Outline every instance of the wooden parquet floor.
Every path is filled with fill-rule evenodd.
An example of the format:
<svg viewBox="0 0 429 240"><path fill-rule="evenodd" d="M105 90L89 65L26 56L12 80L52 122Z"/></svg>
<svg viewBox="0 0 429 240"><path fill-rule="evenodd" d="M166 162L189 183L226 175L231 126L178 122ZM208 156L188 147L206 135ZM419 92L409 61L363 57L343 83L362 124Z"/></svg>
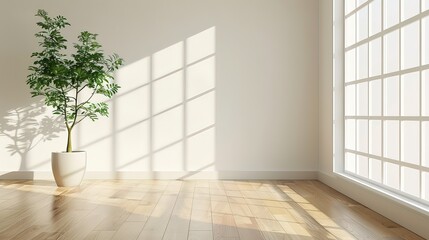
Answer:
<svg viewBox="0 0 429 240"><path fill-rule="evenodd" d="M57 188L53 182L45 181L0 181L0 239L94 239L107 240L111 239L130 240L136 239L155 240L186 240L237 239L246 240L325 239L423 239L410 231L317 181L227 181L195 180L191 181L159 180L93 180L83 182L79 188Z"/></svg>

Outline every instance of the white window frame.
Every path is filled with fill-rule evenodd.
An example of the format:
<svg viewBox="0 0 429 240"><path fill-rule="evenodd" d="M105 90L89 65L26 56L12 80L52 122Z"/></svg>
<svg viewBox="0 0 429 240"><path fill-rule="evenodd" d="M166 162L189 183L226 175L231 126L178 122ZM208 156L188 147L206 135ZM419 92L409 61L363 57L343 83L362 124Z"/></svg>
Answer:
<svg viewBox="0 0 429 240"><path fill-rule="evenodd" d="M345 14L345 5L343 0L334 0L333 8L333 67L333 124L334 150L333 169L336 173L353 180L372 189L385 194L397 200L409 204L421 211L429 212L429 200L423 200L423 178L422 171L429 172L429 167L422 166L423 151L422 144L422 121L429 121L429 117L422 117L422 93L420 93L420 115L415 117L401 115L393 117L384 116L384 92L383 79L392 76L399 76L399 86L401 86L401 76L403 74L414 72L419 72L419 85L421 90L422 82L422 72L429 69L429 64L422 65L422 40L420 40L420 57L418 66L408 69L401 70L401 55L399 55L399 71L384 74L384 56L383 52L384 46L384 36L389 33L399 29L399 46L401 47L401 28L415 21L419 21L419 29L420 39L422 39L422 18L429 16L429 9L416 15L388 28L384 30L384 18L383 14L384 10L383 1L381 1L381 31L373 35L356 42L349 46L345 47L345 19L375 0L369 0L354 9L351 13ZM345 152L353 152L345 148L345 123L346 119L363 119L368 120L368 132L369 130L369 120L381 120L381 137L382 141L381 145L382 151L381 157L369 154L364 154L360 152L354 152L367 157L377 159L382 161L382 175L384 172L384 162L393 162L400 166L399 174L402 174L401 166L411 167L420 171L420 196L416 197L401 191L401 180L399 184L399 190L387 187L383 184L384 176L381 184L375 181L345 171ZM400 161L392 161L384 157L384 126L383 122L387 120L394 120L399 121L399 144L401 144L401 129L402 121L406 120L419 122L420 164L419 166ZM368 52L369 50L369 42L377 38L381 38L381 74L373 77L368 77L350 82L345 83L345 51L355 48L363 43L368 43ZM382 113L380 117L368 116L361 117L357 116L350 117L345 115L345 87L351 84L355 84L363 82L368 82L368 87L370 80L381 79L381 99ZM420 3L420 11L422 8L422 0ZM401 101L401 95L399 94L399 101ZM370 55L368 53L368 65ZM399 49L399 54L401 54L401 49ZM401 87L399 87L399 92L401 91ZM399 156L401 156L400 149Z"/></svg>

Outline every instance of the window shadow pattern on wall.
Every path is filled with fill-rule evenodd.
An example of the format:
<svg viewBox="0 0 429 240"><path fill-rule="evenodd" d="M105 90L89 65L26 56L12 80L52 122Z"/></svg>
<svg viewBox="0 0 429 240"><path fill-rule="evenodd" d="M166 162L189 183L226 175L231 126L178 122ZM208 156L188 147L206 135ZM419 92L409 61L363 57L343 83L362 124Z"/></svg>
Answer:
<svg viewBox="0 0 429 240"><path fill-rule="evenodd" d="M79 129L79 148L88 151L88 165L89 170L120 172L152 172L152 177L156 177L156 172L193 172L213 170L215 158L215 27L211 27L182 41L173 44L161 50L121 68L116 75L116 79L121 88L118 94L112 99L107 101L111 109L111 116L107 119L102 119L95 123L83 123Z"/></svg>

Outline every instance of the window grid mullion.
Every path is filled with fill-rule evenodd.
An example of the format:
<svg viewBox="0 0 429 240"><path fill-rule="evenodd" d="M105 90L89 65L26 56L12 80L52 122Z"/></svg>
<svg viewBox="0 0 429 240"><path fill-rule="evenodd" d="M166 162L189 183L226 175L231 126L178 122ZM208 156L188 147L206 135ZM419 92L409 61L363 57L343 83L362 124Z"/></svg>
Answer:
<svg viewBox="0 0 429 240"><path fill-rule="evenodd" d="M370 123L369 119L370 103L369 95L370 96L369 88L370 82L367 82L366 90L367 92L367 141L367 152L370 153ZM368 41L367 48L367 77L371 76L370 75L370 44ZM370 15L370 11L369 2L371 1L368 1L367 8L367 37L371 36L370 35L370 18L369 20ZM368 178L370 178L370 158L368 158L367 161L367 168Z"/></svg>
<svg viewBox="0 0 429 240"><path fill-rule="evenodd" d="M420 71L428 70L429 68L429 64L424 65L402 70L394 71L395 72L390 72L386 74L382 74L370 77L364 78L357 80L343 83L346 85L344 86L346 86L354 84L358 84L358 83L370 81L379 79L380 78L386 78L394 76L398 76L398 75L410 73Z"/></svg>
<svg viewBox="0 0 429 240"><path fill-rule="evenodd" d="M423 132L422 134L423 121L428 121L429 117L423 117L423 71L429 70L429 64L423 65L423 55L422 51L423 41L423 18L429 15L429 10L422 12L422 1L418 3L418 14L405 20L402 11L404 8L404 1L398 0L398 14L399 22L388 28L384 27L385 19L385 0L380 1L381 8L379 13L381 14L381 31L370 36L371 14L370 9L370 5L375 0L369 0L348 13L344 17L344 21L350 17L354 17L354 43L344 48L344 54L352 49L355 53L354 60L354 81L344 82L343 90L345 91L347 86L354 85L354 109L353 116L346 116L345 111L347 106L344 107L344 123L349 119L354 121L354 150L349 150L344 146L345 153L351 153L355 155L355 170L353 174L359 176L359 155L367 157L367 168L368 176L364 179L371 181L371 164L370 159L376 159L381 161L381 185L388 189L392 188L387 185L385 163L389 162L399 166L399 185L396 191L407 196L411 194L405 193L405 178L404 167L419 170L419 201L423 200L424 195L423 182L423 172L429 171L429 167L423 167ZM419 65L416 67L404 69L406 59L403 59L405 50L404 41L405 33L403 27L415 21L419 21ZM418 86L419 90L419 116L405 116L404 113L405 102L403 102L405 82L403 75L412 72L419 72L419 78ZM403 131L405 130L403 125L407 121L417 121L419 125L419 161L418 165L406 162L403 155L404 151ZM385 79L391 76L397 76L399 81L398 96L398 116L385 116ZM393 72L386 73L385 64L385 38L386 34L398 30L398 38L398 70ZM388 159L385 153L385 122L388 120L398 121L398 160ZM381 82L381 100L381 116L372 116L370 109L371 104L370 89L370 81L379 79ZM376 76L370 74L371 61L370 48L370 42L380 37L381 45L381 74ZM381 129L381 136L380 140L381 156L374 155L370 154L371 139L370 120L380 121ZM359 138L358 133L359 126L358 121L360 119L367 122L367 153L361 152L361 148L358 149ZM367 21L367 37L363 39L358 38L359 23L358 22L358 12L366 7L368 8ZM359 78L363 69L359 59L363 59L358 49L362 44L367 44L367 74L366 78ZM359 109L359 100L362 100L358 85L367 82L366 89L361 89L368 92L366 98L367 102L366 117ZM346 130L343 135L347 135ZM342 39L345 40L345 34ZM343 100L345 103L346 96ZM351 136L346 136L350 139Z"/></svg>
<svg viewBox="0 0 429 240"><path fill-rule="evenodd" d="M399 26L398 30L399 38L399 73L400 71L399 80L399 116L402 116L402 75L403 75L401 71L402 71L403 66L402 61L402 52L403 48L402 43L402 26ZM402 122L404 121L399 120L399 154L398 159L399 157L399 162L403 162L402 153L403 144L402 143ZM403 179L404 181L402 174L403 167L404 166L400 165L399 170L399 188L402 192L403 190ZM402 22L402 2L403 1L399 0L399 14L399 24L403 23Z"/></svg>
<svg viewBox="0 0 429 240"><path fill-rule="evenodd" d="M375 159L379 160L383 160L386 162L392 163L397 165L399 166L403 166L411 168L418 170L427 171L429 171L429 167L421 166L406 162L400 161L393 159L372 154L369 154L355 150L349 149L345 149L345 152L352 153L352 154L361 155L366 157Z"/></svg>
<svg viewBox="0 0 429 240"><path fill-rule="evenodd" d="M343 68L342 75L343 79L342 83L343 83L341 88L343 92L342 97L342 109L343 113L342 120L342 136L343 140L341 144L343 150L346 147L345 142L346 138L345 113L346 106L345 105L346 94L345 93L345 68L346 64L345 59L345 51L342 51L343 59ZM343 42L342 49L344 49L345 48L346 40L345 28L346 18L344 17L341 19L343 20L342 29L342 44ZM333 105L333 120L335 125L336 125L338 120L336 115L335 102L335 94L333 97L334 100ZM342 172L346 171L345 157L345 153L343 152L343 161L341 168ZM336 81L334 77L333 85L334 91L338 91L339 85L338 87ZM342 16L346 15L345 14L345 7L346 3L344 2L343 1L342 8ZM335 18L336 20L338 14L334 13L334 27L337 28L339 24L335 24ZM333 143L333 153L337 152L336 151L336 143ZM332 133L335 140L335 128L333 128L333 133ZM333 38L335 41L335 31L333 31ZM336 49L334 44L333 48Z"/></svg>
<svg viewBox="0 0 429 240"><path fill-rule="evenodd" d="M356 6L355 9L354 9L345 15L345 18L347 18L356 13L360 10L366 6L369 6L370 3L374 1L375 0L368 0L368 1L364 3L359 6Z"/></svg>
<svg viewBox="0 0 429 240"><path fill-rule="evenodd" d="M381 45L381 79L380 77L381 83L381 114L380 114L383 118L384 114L384 78L382 77L384 74L384 35L380 35ZM384 164L385 162L383 158L384 154L384 121L385 120L381 119L381 153L382 159L381 164L381 183L384 184L385 182L384 175L385 177L384 170ZM384 26L384 0L381 0L381 10L380 8L381 14L381 32L383 32Z"/></svg>
<svg viewBox="0 0 429 240"><path fill-rule="evenodd" d="M422 18L420 18L419 21L419 65L422 65ZM422 166L422 121L420 118L419 125L419 165ZM422 71L420 71L419 74L419 115L421 118L422 114L422 90L421 92L422 86ZM423 198L423 180L422 182L423 176L423 172L421 169L419 172L420 177L419 178L419 196L422 200ZM423 12L422 11L422 1L419 1L419 13Z"/></svg>
<svg viewBox="0 0 429 240"><path fill-rule="evenodd" d="M357 84L355 84L354 91L354 95L355 99L354 102L355 106L354 107L354 115L356 118L358 111L357 112L358 107L358 99ZM355 72L354 81L358 80L358 75L359 77L358 70L358 56L359 52L357 48L355 48ZM358 121L354 120L355 127L354 128L355 133L354 134L355 141L354 142L354 149L357 150L358 148L358 131L357 133L358 125ZM355 24L354 28L355 32L355 36L354 43L356 43L358 38L358 30L357 32L358 26L357 28L358 22L358 16L357 12L353 15L355 19ZM359 172L358 171L358 157L355 153L355 173Z"/></svg>
<svg viewBox="0 0 429 240"><path fill-rule="evenodd" d="M420 117L416 116L345 116L345 119L361 119L380 120L393 120L412 121L418 121L422 120L425 121L429 121L429 116L424 116Z"/></svg>
<svg viewBox="0 0 429 240"><path fill-rule="evenodd" d="M350 45L350 46L345 47L345 52L346 52L361 45L371 41L377 38L399 29L409 24L410 23L414 22L427 16L429 16L429 9L425 11L420 13L404 21L390 27L386 29L384 29L384 24L382 25L383 29L383 30L367 38L355 43ZM384 11L384 9L381 10Z"/></svg>

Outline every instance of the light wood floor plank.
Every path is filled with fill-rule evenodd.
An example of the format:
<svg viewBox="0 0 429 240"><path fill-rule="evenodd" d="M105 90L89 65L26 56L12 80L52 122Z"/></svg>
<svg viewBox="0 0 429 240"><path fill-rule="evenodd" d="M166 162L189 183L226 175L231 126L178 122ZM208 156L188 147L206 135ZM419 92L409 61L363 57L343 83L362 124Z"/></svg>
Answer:
<svg viewBox="0 0 429 240"><path fill-rule="evenodd" d="M234 216L234 218L240 238L240 239L253 240L264 240L264 239L261 233L258 225L255 218L251 217L241 216Z"/></svg>
<svg viewBox="0 0 429 240"><path fill-rule="evenodd" d="M84 240L111 240L115 234L117 232L115 231L92 231L91 233L87 235Z"/></svg>
<svg viewBox="0 0 429 240"><path fill-rule="evenodd" d="M195 198L195 196L194 196L192 208L190 227L190 230L203 231L212 231L212 217L211 204L210 200L200 199Z"/></svg>
<svg viewBox="0 0 429 240"><path fill-rule="evenodd" d="M137 238L142 230L144 225L144 223L140 222L124 222L118 230L113 237L113 240L135 239L137 239Z"/></svg>
<svg viewBox="0 0 429 240"><path fill-rule="evenodd" d="M213 213L212 217L213 221L213 232L214 240L231 239L239 239L239 235L237 229L234 218L232 215L224 214L219 214Z"/></svg>
<svg viewBox="0 0 429 240"><path fill-rule="evenodd" d="M167 195L163 195L156 206L151 215L147 221L143 229L138 238L140 240L149 239L154 240L158 240L162 239L169 221L175 203L178 195Z"/></svg>
<svg viewBox="0 0 429 240"><path fill-rule="evenodd" d="M57 188L54 182L46 181L37 181L5 180L0 182L0 239L35 240L60 239L109 240L113 239L188 240L239 240L329 239L383 239L387 240L402 239L418 240L423 239L419 236L318 181L265 181L175 180L102 180L86 181L78 188Z"/></svg>
<svg viewBox="0 0 429 240"><path fill-rule="evenodd" d="M213 236L212 231L197 231L191 230L189 233L189 235L188 240L213 240Z"/></svg>
<svg viewBox="0 0 429 240"><path fill-rule="evenodd" d="M186 198L178 198L175 205L174 209L169 222L163 238L165 240L188 239L189 227L191 219L192 203L193 199L185 197Z"/></svg>

